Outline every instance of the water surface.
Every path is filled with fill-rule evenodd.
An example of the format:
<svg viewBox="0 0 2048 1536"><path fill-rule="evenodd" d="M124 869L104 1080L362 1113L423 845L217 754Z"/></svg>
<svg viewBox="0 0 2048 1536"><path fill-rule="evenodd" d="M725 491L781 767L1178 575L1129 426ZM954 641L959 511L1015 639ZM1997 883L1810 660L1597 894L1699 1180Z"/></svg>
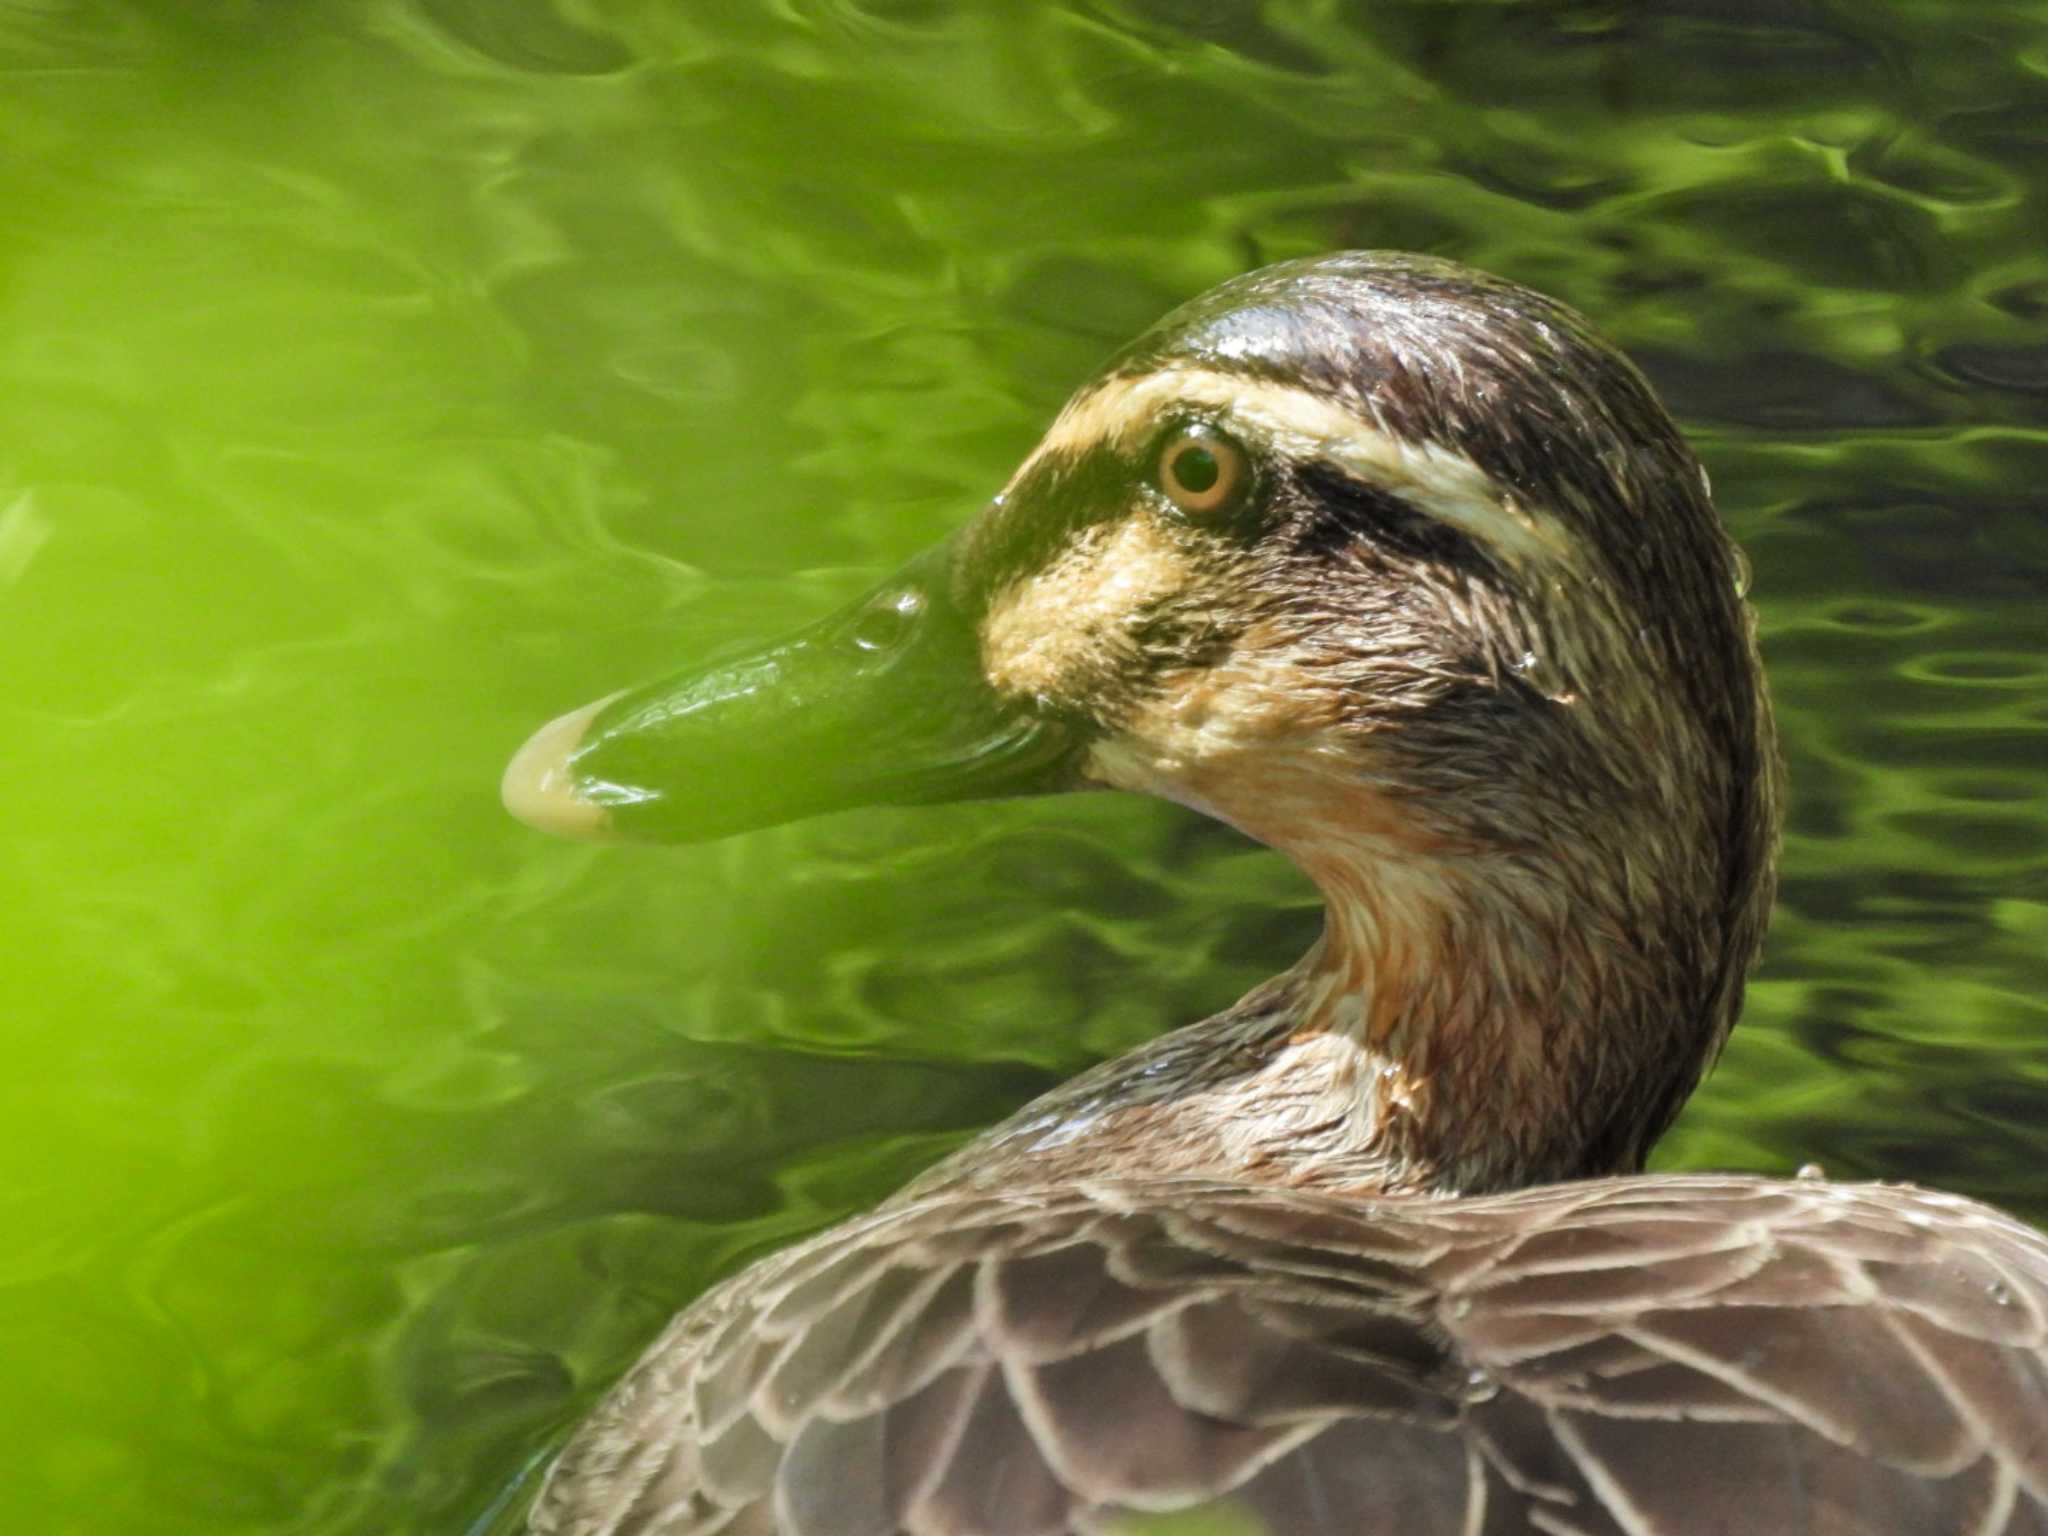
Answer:
<svg viewBox="0 0 2048 1536"><path fill-rule="evenodd" d="M993 5L526 0L12 1L0 7L0 981L0 1200L1 1526L62 1536L350 1536L461 1531L715 1273L875 1198L960 1137L1085 1062L1219 1007L1299 953L1317 922L1307 887L1274 857L1170 808L1110 798L850 816L701 849L596 851L546 842L502 817L495 776L530 726L572 704L818 612L971 512L1105 352L1177 301L1251 264L1344 245L1418 247L1484 265L1581 306L1648 368L1696 438L1755 572L1796 792L1783 904L1745 1023L1661 1161L1927 1180L2048 1216L2048 215L2048 4L1725 0Z"/></svg>

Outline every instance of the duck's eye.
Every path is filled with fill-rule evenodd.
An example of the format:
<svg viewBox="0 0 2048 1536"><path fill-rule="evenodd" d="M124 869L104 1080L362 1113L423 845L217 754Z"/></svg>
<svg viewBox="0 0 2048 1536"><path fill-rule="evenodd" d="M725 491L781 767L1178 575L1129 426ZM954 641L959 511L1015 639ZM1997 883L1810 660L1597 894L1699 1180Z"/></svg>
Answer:
<svg viewBox="0 0 2048 1536"><path fill-rule="evenodd" d="M1235 510L1246 498L1253 479L1246 453L1237 443L1213 429L1195 426L1168 439L1158 458L1157 477L1160 490L1186 514L1207 519Z"/></svg>

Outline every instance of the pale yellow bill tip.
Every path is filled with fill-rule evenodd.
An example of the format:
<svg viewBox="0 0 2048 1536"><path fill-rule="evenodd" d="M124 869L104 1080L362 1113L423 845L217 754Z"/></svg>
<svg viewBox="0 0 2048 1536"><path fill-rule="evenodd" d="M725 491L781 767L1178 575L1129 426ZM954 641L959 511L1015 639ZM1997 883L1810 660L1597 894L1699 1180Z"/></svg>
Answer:
<svg viewBox="0 0 2048 1536"><path fill-rule="evenodd" d="M613 694L566 714L541 727L514 755L501 778L501 797L506 810L520 821L543 832L570 838L596 839L606 836L610 820L607 808L577 796L569 761L582 742L590 722L617 694Z"/></svg>

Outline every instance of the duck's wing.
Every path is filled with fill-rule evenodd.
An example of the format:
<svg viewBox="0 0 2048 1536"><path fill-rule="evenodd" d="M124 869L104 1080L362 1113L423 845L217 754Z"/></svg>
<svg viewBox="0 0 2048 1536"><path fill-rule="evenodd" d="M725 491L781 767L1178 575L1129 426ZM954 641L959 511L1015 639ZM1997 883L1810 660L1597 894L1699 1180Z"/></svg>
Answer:
<svg viewBox="0 0 2048 1536"><path fill-rule="evenodd" d="M1903 1188L1681 1177L1591 1182L1478 1200L1354 1205L1308 1194L1203 1185L1084 1185L1066 1191L942 1197L877 1213L745 1273L681 1317L571 1442L534 1507L531 1529L548 1535L1013 1536L1129 1528L1132 1516L1197 1511L1283 1536L1444 1536L1829 1533L1833 1536L2048 1536L2048 1242L1975 1203Z"/></svg>

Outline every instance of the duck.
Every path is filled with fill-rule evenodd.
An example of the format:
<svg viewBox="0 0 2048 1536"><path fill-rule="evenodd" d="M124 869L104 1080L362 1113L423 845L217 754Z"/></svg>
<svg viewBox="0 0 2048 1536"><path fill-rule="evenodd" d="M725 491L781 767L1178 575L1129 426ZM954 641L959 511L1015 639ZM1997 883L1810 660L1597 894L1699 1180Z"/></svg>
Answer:
<svg viewBox="0 0 2048 1536"><path fill-rule="evenodd" d="M1192 299L1125 346L1071 398L1004 488L955 533L842 610L788 637L573 711L535 733L504 774L505 805L537 829L588 839L704 841L830 811L1096 789L1162 796L1280 851L1320 890L1325 925L1302 960L1223 1011L1080 1074L965 1145L872 1210L740 1270L681 1313L566 1441L526 1515L534 1536L1028 1536L1126 1531L1160 1520L1278 1536L1750 1536L1754 1533L2048 1533L2048 1240L1986 1204L1913 1186L1710 1173L1644 1174L1645 1157L1715 1058L1736 1019L1775 896L1784 782L1743 560L1717 515L1707 474L1644 376L1570 307L1523 286L1433 256L1346 251L1259 268Z"/></svg>

